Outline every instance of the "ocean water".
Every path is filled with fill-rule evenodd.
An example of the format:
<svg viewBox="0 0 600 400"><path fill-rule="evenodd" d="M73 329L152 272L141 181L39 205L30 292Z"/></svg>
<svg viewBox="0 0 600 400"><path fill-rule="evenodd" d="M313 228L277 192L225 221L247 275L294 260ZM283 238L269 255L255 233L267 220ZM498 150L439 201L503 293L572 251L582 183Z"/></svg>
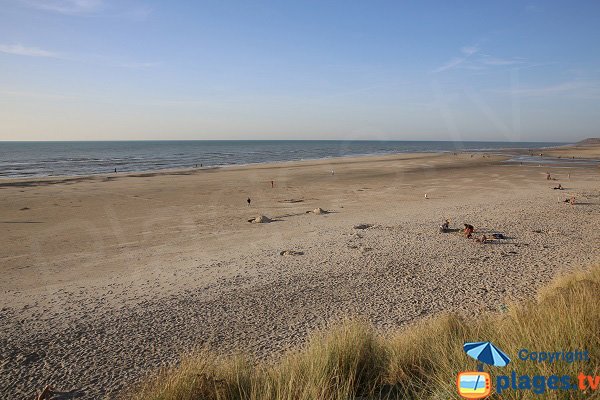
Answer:
<svg viewBox="0 0 600 400"><path fill-rule="evenodd" d="M436 151L487 150L513 148L535 148L555 146L564 143L496 142L411 141L101 141L82 141L80 142L0 142L0 177L26 177L70 175L87 175L113 172L116 167L119 172L127 172L179 168L192 168L197 164L206 167L327 158L331 157Z"/></svg>

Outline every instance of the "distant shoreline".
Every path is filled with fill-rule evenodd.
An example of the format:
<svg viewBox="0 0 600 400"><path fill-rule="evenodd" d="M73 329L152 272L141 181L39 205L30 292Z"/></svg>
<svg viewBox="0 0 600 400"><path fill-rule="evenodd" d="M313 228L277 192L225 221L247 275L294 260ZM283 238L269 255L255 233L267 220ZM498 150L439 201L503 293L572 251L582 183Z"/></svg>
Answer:
<svg viewBox="0 0 600 400"><path fill-rule="evenodd" d="M410 154L425 154L470 153L513 153L520 154L527 150L540 150L575 146L571 144L540 142L462 142L440 141L354 141L346 143L341 141L284 141L136 141L140 143L163 144L167 146L176 143L180 147L182 143L193 142L204 142L216 145L225 143L255 146L265 143L271 145L275 143L284 145L306 143L310 145L326 143L330 146L330 150L317 149L324 154L307 155L307 157L296 157L291 150L289 159L258 160L246 162L238 157L244 150L236 149L238 153L231 156L232 162L228 163L222 162L229 154L207 153L219 162L188 162L180 161L173 155L165 156L165 160L159 159L154 164L152 159L145 159L132 154L130 163L127 159L127 154L121 154L123 158L112 163L97 156L89 161L83 157L77 158L81 151L73 150L73 159L64 155L65 160L27 160L25 152L20 162L5 161L5 165L0 164L0 181L78 178L110 176L114 176L113 168L117 168L117 174L121 176L135 174L184 172L222 168L287 165L294 163L333 162L337 159L346 160L355 158L394 157ZM366 144L376 145L382 143L384 147L389 144L401 144L416 147L403 150L378 150L366 149L363 154L354 149L347 149L343 146L360 146ZM9 142L26 146L41 144L49 144L53 147L61 143L84 146L100 142L100 146L123 145L131 141L99 142L91 141L89 142ZM51 174L46 172L39 173L24 171L20 173L16 168L26 168L21 165L29 163L43 169L50 163L64 169L66 173ZM473 148L449 148L453 143L474 144ZM420 150L423 144L437 148ZM348 154L332 154L336 149L339 145L338 153L348 151ZM248 149L249 154L256 153L256 147ZM61 161L64 165L70 163L76 166L60 167ZM547 145L551 146L533 147L534 144ZM276 153L273 157L283 157ZM76 168L81 168L81 172L77 172ZM202 159L202 153L197 158ZM189 153L184 156L190 158Z"/></svg>

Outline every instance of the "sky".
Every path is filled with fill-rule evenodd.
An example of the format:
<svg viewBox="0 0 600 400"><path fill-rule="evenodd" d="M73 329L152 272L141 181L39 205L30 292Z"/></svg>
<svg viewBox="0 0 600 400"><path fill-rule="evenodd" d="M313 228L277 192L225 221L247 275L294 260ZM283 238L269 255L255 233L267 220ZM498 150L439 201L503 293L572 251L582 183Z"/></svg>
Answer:
<svg viewBox="0 0 600 400"><path fill-rule="evenodd" d="M0 0L0 140L313 139L549 141L569 142L600 135L600 1L392 1L316 0L280 1L36 0Z"/></svg>

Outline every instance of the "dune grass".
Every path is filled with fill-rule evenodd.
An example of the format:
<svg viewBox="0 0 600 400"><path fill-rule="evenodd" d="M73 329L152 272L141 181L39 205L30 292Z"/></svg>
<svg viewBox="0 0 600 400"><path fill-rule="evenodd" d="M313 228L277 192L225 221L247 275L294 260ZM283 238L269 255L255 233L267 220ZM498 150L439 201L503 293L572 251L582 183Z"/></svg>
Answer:
<svg viewBox="0 0 600 400"><path fill-rule="evenodd" d="M518 375L570 375L574 384L580 371L590 375L600 375L600 266L585 272L575 273L557 280L539 293L537 300L510 306L503 313L486 315L473 320L455 315L442 315L393 334L384 335L376 333L368 324L358 321L348 321L326 332L316 333L304 348L286 354L274 364L256 363L245 357L220 357L208 351L187 358L177 368L163 371L127 395L130 400L190 400L194 399L221 400L330 400L353 399L449 399L458 398L455 385L457 372L477 369L477 362L463 353L462 344L468 341L491 341L511 357L512 362L505 368L486 367L493 380L496 374L510 375L513 370ZM558 363L553 364L519 360L516 353L523 348L535 351L589 350L590 362ZM584 398L600 398L600 388L595 391L546 391L542 396L530 391L505 390L501 396L493 394L492 399L516 399L539 398L549 399Z"/></svg>

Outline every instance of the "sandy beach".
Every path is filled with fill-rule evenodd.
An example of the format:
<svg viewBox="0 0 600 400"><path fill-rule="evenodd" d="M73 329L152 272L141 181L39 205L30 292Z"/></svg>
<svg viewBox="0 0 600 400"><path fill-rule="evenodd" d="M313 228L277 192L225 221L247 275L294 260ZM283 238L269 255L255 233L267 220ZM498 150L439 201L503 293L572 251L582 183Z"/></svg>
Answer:
<svg viewBox="0 0 600 400"><path fill-rule="evenodd" d="M225 168L77 177L0 180L0 274L0 394L2 398L33 398L36 391L48 383L80 399L112 398L160 367L176 364L180 356L204 345L221 353L244 352L262 358L276 357L283 351L300 345L310 332L346 317L363 317L382 330L398 328L446 311L502 310L507 303L533 297L537 289L559 274L600 262L600 169L597 164L572 163L566 158L600 158L600 145L543 151L548 155L563 156L560 163L507 163L509 155L476 153L442 154L414 154L325 160ZM454 230L466 223L475 225L475 236L500 232L506 238L483 244L464 238L459 232L439 233L437 228L446 217ZM263 214L274 221L262 224L247 221ZM327 211L321 214L309 212L318 208ZM563 202L575 196L575 205ZM565 190L551 189L560 183Z"/></svg>

